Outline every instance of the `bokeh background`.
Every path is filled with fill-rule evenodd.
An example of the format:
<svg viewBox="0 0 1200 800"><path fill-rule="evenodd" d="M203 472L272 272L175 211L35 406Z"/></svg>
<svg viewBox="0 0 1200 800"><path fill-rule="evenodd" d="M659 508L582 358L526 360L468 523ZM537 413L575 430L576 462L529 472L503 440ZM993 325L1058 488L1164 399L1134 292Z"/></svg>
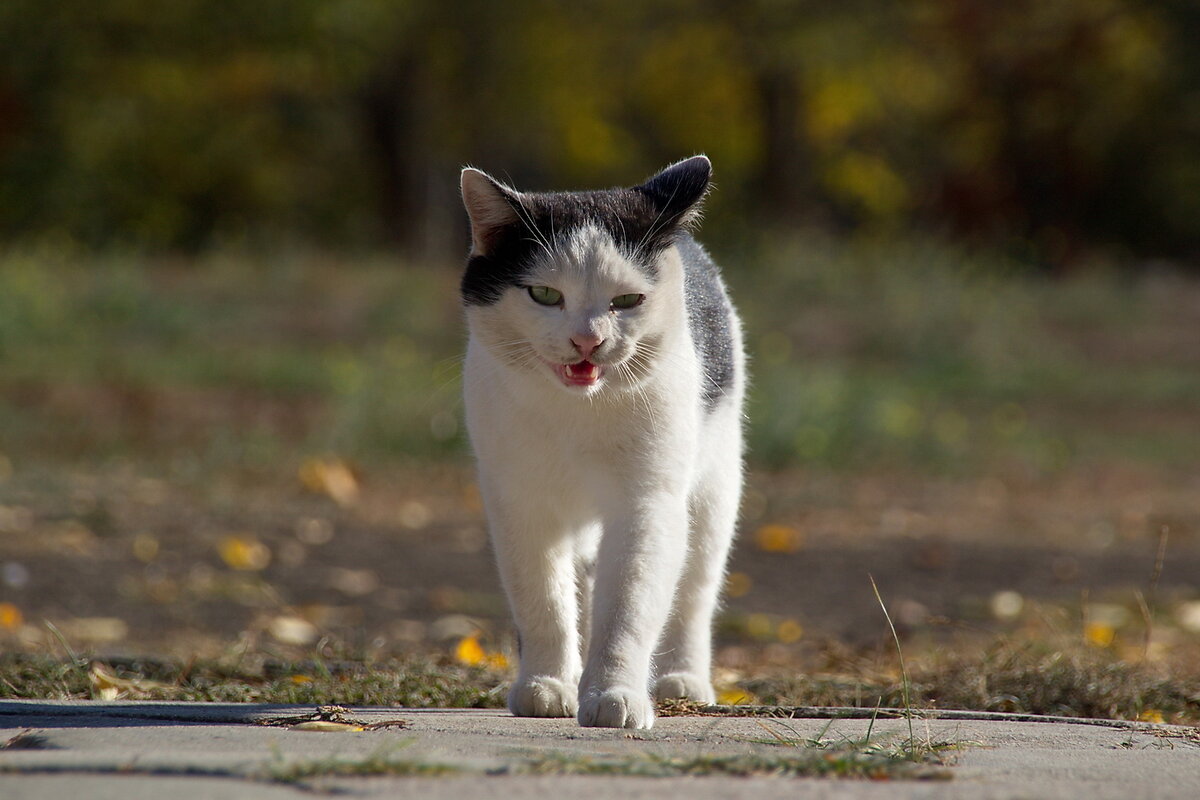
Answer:
<svg viewBox="0 0 1200 800"><path fill-rule="evenodd" d="M918 231L1015 247L1032 262L1050 268L1070 266L1097 250L1138 258L1195 256L1200 245L1200 55L1200 11L1187 0L1023 0L1000 4L963 0L813 2L774 0L728 3L676 0L639 6L603 0L576 3L274 0L239 8L208 0L159 5L135 0L46 4L13 0L0 13L3 50L0 89L0 230L6 237L53 236L88 245L200 249L217 244L305 241L335 247L394 243L416 253L450 253L462 227L451 176L464 162L495 170L525 186L591 187L635 180L680 156L704 150L716 162L720 191L712 198L711 233L727 241L808 224L838 231Z"/></svg>
<svg viewBox="0 0 1200 800"><path fill-rule="evenodd" d="M241 4L201 0L5 0L0 10L0 630L6 649L220 654L236 647L286 653L333 647L359 656L439 647L471 663L511 656L512 644L472 481L456 383L463 335L455 287L468 236L457 194L458 168L471 163L526 189L631 185L676 159L704 151L716 165L702 236L725 269L745 319L755 375L748 420L751 477L720 630L722 668L871 651L888 633L866 575L873 573L904 635L942 648L976 648L977 635L1073 640L1119 659L1170 660L1200 638L1200 188L1200 7L1189 0L883 0L722 2L273 0Z"/></svg>

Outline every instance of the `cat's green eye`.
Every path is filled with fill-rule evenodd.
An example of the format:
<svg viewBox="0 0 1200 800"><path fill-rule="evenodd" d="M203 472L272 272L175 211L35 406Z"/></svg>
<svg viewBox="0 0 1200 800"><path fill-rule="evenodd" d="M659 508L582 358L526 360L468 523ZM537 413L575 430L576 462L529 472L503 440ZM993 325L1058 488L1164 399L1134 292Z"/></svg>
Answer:
<svg viewBox="0 0 1200 800"><path fill-rule="evenodd" d="M542 305L549 306L556 306L562 303L563 299L562 293L557 290L547 286L529 286L528 291L531 298L536 302Z"/></svg>
<svg viewBox="0 0 1200 800"><path fill-rule="evenodd" d="M611 304L611 308L615 310L623 310L633 308L639 305L644 301L644 294L632 293L634 294L626 294L618 296L612 299Z"/></svg>

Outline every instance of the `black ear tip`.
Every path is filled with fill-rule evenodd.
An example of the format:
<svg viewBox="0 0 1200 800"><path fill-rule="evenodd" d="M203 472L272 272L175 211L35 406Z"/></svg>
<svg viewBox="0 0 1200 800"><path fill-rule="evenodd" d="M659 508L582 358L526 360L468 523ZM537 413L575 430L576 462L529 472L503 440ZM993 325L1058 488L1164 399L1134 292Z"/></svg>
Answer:
<svg viewBox="0 0 1200 800"><path fill-rule="evenodd" d="M706 156L701 154L677 162L668 166L643 184L646 188L659 188L686 186L702 192L707 189L712 171L711 161ZM668 193L674 194L676 189Z"/></svg>
<svg viewBox="0 0 1200 800"><path fill-rule="evenodd" d="M700 154L678 162L674 167L667 169L677 169L686 174L693 180L702 180L707 182L711 176L712 170L712 165L710 160L706 155Z"/></svg>

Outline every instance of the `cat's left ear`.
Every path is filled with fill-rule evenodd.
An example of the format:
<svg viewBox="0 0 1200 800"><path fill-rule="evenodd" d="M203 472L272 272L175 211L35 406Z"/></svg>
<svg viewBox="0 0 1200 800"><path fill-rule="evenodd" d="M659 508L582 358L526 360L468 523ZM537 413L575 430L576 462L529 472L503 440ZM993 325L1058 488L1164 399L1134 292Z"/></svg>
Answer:
<svg viewBox="0 0 1200 800"><path fill-rule="evenodd" d="M461 189L463 202L471 222L473 256L487 255L504 229L518 223L520 219L517 208L521 206L521 196L519 192L497 181L482 171L471 167L465 167L461 175Z"/></svg>
<svg viewBox="0 0 1200 800"><path fill-rule="evenodd" d="M703 199L709 190L712 167L710 160L705 155L697 155L669 166L633 190L648 196L654 204L662 219L677 225L686 226L692 224L699 218Z"/></svg>

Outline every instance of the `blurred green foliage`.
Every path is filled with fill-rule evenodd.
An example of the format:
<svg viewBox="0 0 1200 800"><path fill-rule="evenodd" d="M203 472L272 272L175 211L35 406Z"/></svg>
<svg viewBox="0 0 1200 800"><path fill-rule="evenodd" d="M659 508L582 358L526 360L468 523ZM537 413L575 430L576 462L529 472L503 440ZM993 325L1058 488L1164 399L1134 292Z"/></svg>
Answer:
<svg viewBox="0 0 1200 800"><path fill-rule="evenodd" d="M848 0L835 4L801 0L670 0L661 3L435 0L267 0L250 4L189 0L164 4L133 0L5 0L0 10L0 232L8 240L51 237L93 245L199 249L217 243L307 240L340 245L394 242L418 251L457 249L463 234L454 181L457 166L470 162L531 188L594 186L637 180L668 161L702 150L715 159L719 190L712 199L709 232L733 242L753 231L811 225L893 231L916 227L978 240L1027 243L1045 264L1067 264L1100 247L1143 256L1191 257L1200 249L1200 7L1189 0L910 0Z"/></svg>
<svg viewBox="0 0 1200 800"><path fill-rule="evenodd" d="M1132 277L1098 270L1048 282L1007 261L945 245L856 242L814 235L722 261L744 319L752 371L748 432L753 466L972 475L1010 466L1048 474L1089 464L1132 460L1172 467L1193 465L1200 446L1195 397L1200 396L1200 284L1165 273ZM463 337L454 270L400 265L394 259L290 253L248 257L213 252L199 259L59 255L27 250L0 257L0 456L53 463L128 458L204 476L232 468L276 474L314 454L330 452L363 463L396 459L424 463L464 455L459 379Z"/></svg>

